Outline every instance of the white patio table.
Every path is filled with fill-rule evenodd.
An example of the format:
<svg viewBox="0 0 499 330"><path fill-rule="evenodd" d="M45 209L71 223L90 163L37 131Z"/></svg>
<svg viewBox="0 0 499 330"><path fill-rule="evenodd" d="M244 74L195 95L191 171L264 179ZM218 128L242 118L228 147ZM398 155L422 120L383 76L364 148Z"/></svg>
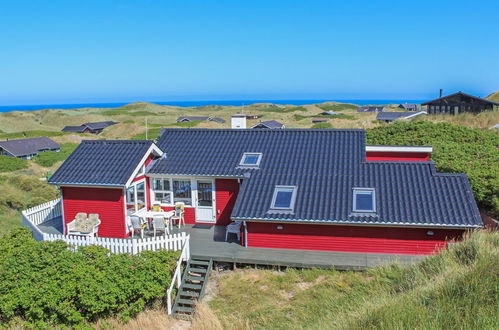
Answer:
<svg viewBox="0 0 499 330"><path fill-rule="evenodd" d="M169 235L172 226L171 219L172 217L175 213L175 211L148 211L144 208L132 214L133 216L137 216L141 219L143 223L147 223L149 229L149 224L147 219L160 216L164 218L165 220L165 224Z"/></svg>

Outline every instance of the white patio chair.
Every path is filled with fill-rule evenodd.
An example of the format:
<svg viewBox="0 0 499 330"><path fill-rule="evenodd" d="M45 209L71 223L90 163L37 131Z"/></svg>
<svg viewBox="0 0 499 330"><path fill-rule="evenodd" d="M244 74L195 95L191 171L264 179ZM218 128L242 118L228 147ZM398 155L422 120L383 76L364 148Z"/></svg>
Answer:
<svg viewBox="0 0 499 330"><path fill-rule="evenodd" d="M146 223L142 223L139 217L133 216L130 217L130 218L132 225L132 239L134 236L135 231L141 232L140 233L140 235L143 240L144 236L144 230L147 226L147 224Z"/></svg>
<svg viewBox="0 0 499 330"><path fill-rule="evenodd" d="M153 229L154 237L156 237L156 232L163 232L163 233L165 237L168 233L168 227L166 226L164 217L160 216L157 216L153 217Z"/></svg>
<svg viewBox="0 0 499 330"><path fill-rule="evenodd" d="M177 202L175 205L174 215L170 218L170 220L173 224L174 223L177 221L178 221L178 227L180 228L182 224L185 225L184 215L185 209L185 204L181 202Z"/></svg>
<svg viewBox="0 0 499 330"><path fill-rule="evenodd" d="M237 236L237 240L240 241L241 222L236 221L226 226L226 230L225 241L227 241L228 237L228 236L230 233L238 235Z"/></svg>

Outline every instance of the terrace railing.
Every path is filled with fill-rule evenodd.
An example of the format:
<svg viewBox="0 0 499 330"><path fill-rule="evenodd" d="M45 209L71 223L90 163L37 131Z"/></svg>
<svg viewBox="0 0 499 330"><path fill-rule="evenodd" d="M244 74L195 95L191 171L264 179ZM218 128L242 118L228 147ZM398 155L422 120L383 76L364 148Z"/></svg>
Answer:
<svg viewBox="0 0 499 330"><path fill-rule="evenodd" d="M182 282L182 265L190 259L190 249L189 251L190 243L190 235L188 235L183 245L181 255L177 262L176 267L170 286L167 291L167 309L168 315L172 315L172 294L174 289L178 290Z"/></svg>
<svg viewBox="0 0 499 330"><path fill-rule="evenodd" d="M145 250L149 250L154 251L162 249L175 251L184 250L185 242L189 245L188 236L184 231L177 234L140 239L93 237L58 234L49 234L42 231L39 227L41 223L61 217L62 213L61 201L58 199L26 210L22 212L23 224L32 230L35 239L41 241L53 241L62 240L69 244L71 249L76 249L82 246L97 245L109 249L111 253L120 253L137 254Z"/></svg>

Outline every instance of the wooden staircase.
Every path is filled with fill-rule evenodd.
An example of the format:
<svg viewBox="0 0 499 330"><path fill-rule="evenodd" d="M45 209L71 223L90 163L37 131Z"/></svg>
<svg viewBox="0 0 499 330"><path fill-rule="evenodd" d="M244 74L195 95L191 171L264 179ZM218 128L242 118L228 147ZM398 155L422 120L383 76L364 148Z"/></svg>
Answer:
<svg viewBox="0 0 499 330"><path fill-rule="evenodd" d="M205 260L190 259L187 264L182 277L182 281L176 296L172 311L172 315L175 317L185 319L191 319L195 311L195 305L202 299L211 269L213 263L211 259L209 261Z"/></svg>

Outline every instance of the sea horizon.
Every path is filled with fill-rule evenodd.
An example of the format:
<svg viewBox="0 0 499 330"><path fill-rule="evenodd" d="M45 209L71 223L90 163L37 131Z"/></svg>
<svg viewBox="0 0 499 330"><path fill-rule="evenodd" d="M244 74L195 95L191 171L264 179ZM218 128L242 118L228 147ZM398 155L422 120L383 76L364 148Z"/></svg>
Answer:
<svg viewBox="0 0 499 330"><path fill-rule="evenodd" d="M184 107L194 107L214 105L227 106L237 106L250 105L256 103L266 103L296 105L302 105L329 102L350 103L358 105L379 105L409 103L420 103L424 100L379 99L292 99L278 99L274 100L262 99L251 99L249 100L206 100L184 101L169 101L145 102L160 105L166 105ZM144 101L133 101L131 102L113 102L91 103L77 103L55 104L18 105L6 105L0 106L0 112L21 111L32 111L54 109L68 109L91 108L117 108L129 104Z"/></svg>

